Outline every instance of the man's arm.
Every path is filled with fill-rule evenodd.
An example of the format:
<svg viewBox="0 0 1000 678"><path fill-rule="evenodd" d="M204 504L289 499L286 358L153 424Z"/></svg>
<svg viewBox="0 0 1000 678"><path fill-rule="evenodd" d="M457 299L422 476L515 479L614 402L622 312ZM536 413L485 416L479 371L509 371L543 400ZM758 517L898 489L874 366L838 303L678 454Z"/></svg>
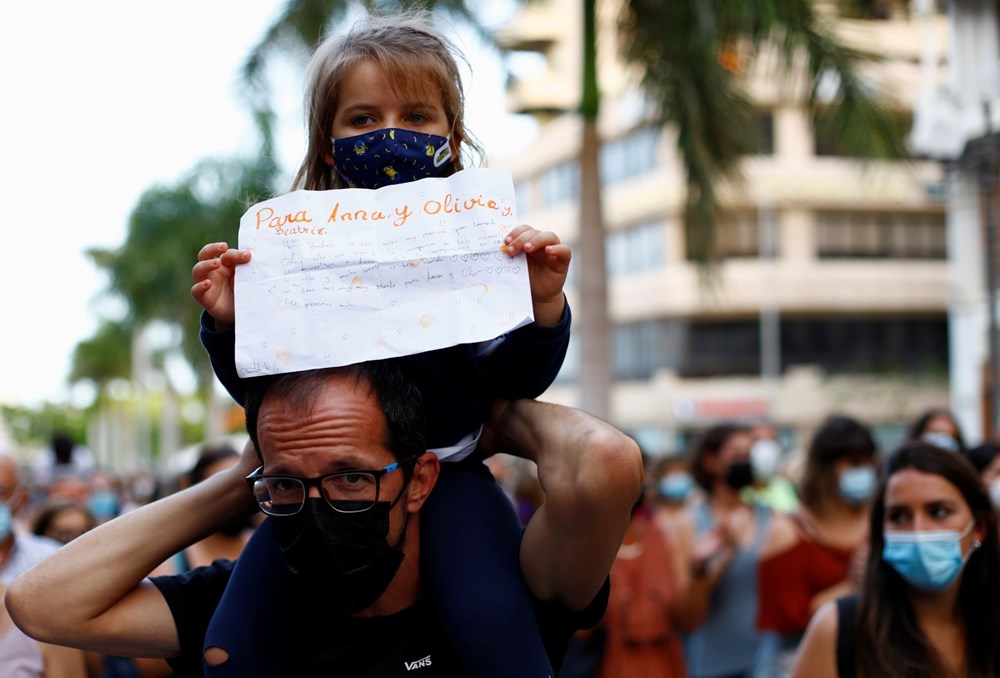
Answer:
<svg viewBox="0 0 1000 678"><path fill-rule="evenodd" d="M171 657L176 655L180 647L173 619L164 597L145 577L172 554L214 532L227 521L257 509L243 479L258 463L250 443L238 464L187 489L131 511L78 537L16 578L9 586L5 599L11 618L25 633L39 641L121 656Z"/></svg>
<svg viewBox="0 0 1000 678"><path fill-rule="evenodd" d="M609 424L576 409L532 400L519 400L508 403L499 403L491 420L488 433L484 431L484 445L488 451L513 454L536 462L539 480L545 494L545 502L530 519L523 537L520 556L522 570L532 592L542 600L556 600L575 610L584 609L599 591L609 572L625 533L631 510L642 490L643 469L640 450L634 440Z"/></svg>

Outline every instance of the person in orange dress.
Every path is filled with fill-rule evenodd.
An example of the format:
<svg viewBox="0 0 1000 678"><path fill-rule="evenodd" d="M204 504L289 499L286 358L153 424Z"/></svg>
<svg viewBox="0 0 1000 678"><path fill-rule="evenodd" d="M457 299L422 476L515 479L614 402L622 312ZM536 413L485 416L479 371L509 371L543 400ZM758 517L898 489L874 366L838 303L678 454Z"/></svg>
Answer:
<svg viewBox="0 0 1000 678"><path fill-rule="evenodd" d="M632 678L638 676L665 678L683 678L686 674L682 640L675 623L675 606L677 598L675 564L667 534L656 525L648 505L642 500L635 505L622 545L610 573L611 585L608 607L600 627L605 635L603 656L596 678Z"/></svg>

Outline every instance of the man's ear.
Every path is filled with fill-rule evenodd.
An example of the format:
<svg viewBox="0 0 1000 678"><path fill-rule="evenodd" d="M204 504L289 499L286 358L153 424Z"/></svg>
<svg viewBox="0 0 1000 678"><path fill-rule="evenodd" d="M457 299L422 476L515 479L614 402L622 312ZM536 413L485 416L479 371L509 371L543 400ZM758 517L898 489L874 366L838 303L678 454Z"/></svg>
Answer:
<svg viewBox="0 0 1000 678"><path fill-rule="evenodd" d="M420 510L436 483L440 472L440 462L437 456L431 452L427 452L416 459L408 494L406 507L408 512L414 513Z"/></svg>

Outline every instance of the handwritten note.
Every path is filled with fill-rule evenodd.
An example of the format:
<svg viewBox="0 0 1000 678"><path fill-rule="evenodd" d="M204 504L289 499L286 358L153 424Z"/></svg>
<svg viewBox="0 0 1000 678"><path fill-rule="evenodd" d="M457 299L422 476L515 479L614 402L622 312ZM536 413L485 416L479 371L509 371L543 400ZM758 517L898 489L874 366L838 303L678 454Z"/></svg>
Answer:
<svg viewBox="0 0 1000 678"><path fill-rule="evenodd" d="M533 320L525 254L511 257L502 251L503 237L517 224L513 185L509 172L498 169L467 169L443 179L434 178L372 190L296 191L253 205L240 220L239 248L252 250L251 263L238 267L235 280L236 366L240 377L291 372L417 353L459 344L489 340Z"/></svg>

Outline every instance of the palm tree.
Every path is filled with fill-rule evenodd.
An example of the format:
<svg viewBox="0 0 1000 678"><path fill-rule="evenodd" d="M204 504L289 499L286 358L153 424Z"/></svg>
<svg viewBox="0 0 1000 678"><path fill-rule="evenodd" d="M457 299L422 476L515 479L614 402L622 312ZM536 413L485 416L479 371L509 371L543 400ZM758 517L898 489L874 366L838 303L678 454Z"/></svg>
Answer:
<svg viewBox="0 0 1000 678"><path fill-rule="evenodd" d="M845 149L860 157L904 158L903 129L889 107L863 85L854 68L864 56L841 45L824 24L813 0L622 0L618 28L622 38L622 59L641 74L641 88L656 110L658 122L678 129L678 151L685 169L687 189L684 220L689 250L711 272L719 206L715 187L721 179L735 178L739 159L753 148L750 102L741 88L741 74L732 67L734 55L749 63L766 47L776 49L786 73L803 63L809 84L807 100L812 111L827 110L826 121ZM596 63L596 0L583 0L582 116L579 261L586 274L580 277L582 303L575 309L581 346L580 392L582 409L602 418L608 417L612 370L598 157L600 145L596 122L601 108ZM272 118L263 67L272 51L302 51L315 45L327 26L344 20L352 7L386 11L414 5L455 14L483 34L487 33L464 1L406 3L400 1L290 0L248 57L244 76L257 117L269 139ZM864 14L882 10L886 0L833 1L844 11ZM835 81L837 92L832 100L820 98L820 83Z"/></svg>
<svg viewBox="0 0 1000 678"><path fill-rule="evenodd" d="M175 347L194 370L209 411L214 411L214 374L199 337L199 307L190 298L191 270L201 245L215 241L234 242L241 217L249 205L272 193L276 170L265 147L262 159L252 162L203 161L175 186L150 188L142 196L130 216L126 242L116 250L94 249L87 252L96 265L109 273L110 293L125 302L126 318L116 325L131 338L140 336L144 328L153 323L161 323L177 332L179 339ZM78 359L94 363L93 352L104 351L101 361L119 363L123 369L129 364L129 350L116 350L100 336L77 347ZM206 422L212 435L213 416Z"/></svg>
<svg viewBox="0 0 1000 678"><path fill-rule="evenodd" d="M96 404L99 410L106 398L107 386L116 379L127 380L131 377L131 353L132 331L125 323L104 321L97 329L92 337L77 344L74 349L69 380L73 384L86 380L94 384L97 393Z"/></svg>

